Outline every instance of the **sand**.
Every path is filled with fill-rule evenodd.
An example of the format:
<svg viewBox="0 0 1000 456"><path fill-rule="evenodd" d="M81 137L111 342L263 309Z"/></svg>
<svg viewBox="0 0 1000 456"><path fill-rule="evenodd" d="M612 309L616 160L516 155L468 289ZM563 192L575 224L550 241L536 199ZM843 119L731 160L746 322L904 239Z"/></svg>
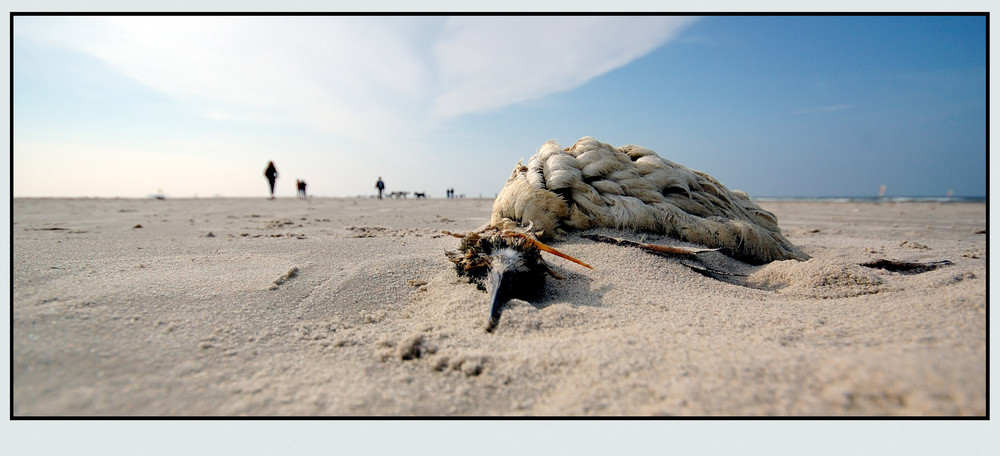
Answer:
<svg viewBox="0 0 1000 456"><path fill-rule="evenodd" d="M548 260L566 279L549 281L544 296L535 302L510 301L495 332L485 333L487 295L459 279L443 251L456 248L459 240L439 232L472 230L489 221L492 200L467 199L394 200L317 198L315 199L14 199L12 227L12 416L370 416L668 415L672 416L981 416L987 413L987 291L986 204L969 203L761 202L777 215L784 234L814 259L749 266L718 257L711 261L747 274L745 285L721 282L693 271L677 260L571 235L553 246L594 266L593 271L551 256ZM858 265L880 259L919 262L948 260L951 264L913 275ZM603 230L598 233L663 244L688 245L660 237Z"/></svg>

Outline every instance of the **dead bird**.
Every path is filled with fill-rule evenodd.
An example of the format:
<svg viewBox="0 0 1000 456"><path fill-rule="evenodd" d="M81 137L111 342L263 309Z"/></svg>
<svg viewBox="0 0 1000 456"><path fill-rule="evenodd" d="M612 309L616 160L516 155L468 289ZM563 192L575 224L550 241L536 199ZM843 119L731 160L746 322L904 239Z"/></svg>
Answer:
<svg viewBox="0 0 1000 456"><path fill-rule="evenodd" d="M459 274L489 293L491 304L487 330L492 330L497 324L501 307L508 299L536 294L542 289L546 275L558 276L543 260L539 251L544 250L590 267L543 244L538 239L559 238L574 230L579 231L595 228L609 228L661 234L708 247L704 249L650 245L612 238L590 238L599 241L642 248L648 252L680 257L683 264L701 274L731 283L742 284L745 275L713 267L702 261L701 255L716 252L755 265L786 259L806 260L810 257L781 235L776 216L754 203L746 193L729 189L707 174L690 169L661 157L651 150L633 145L615 147L585 136L570 148L563 148L551 140L542 146L525 166L519 161L494 202L489 226L464 235L445 232L463 239L459 250L447 253Z"/></svg>
<svg viewBox="0 0 1000 456"><path fill-rule="evenodd" d="M542 250L593 270L589 265L540 242L532 235L530 230L501 229L496 227L489 227L463 234L443 231L451 236L463 238L458 250L446 252L448 259L453 262L460 277L466 277L468 281L489 294L490 307L486 327L486 332L490 332L497 326L503 304L513 298L528 299L536 297L541 293L547 275L559 279L563 278L547 264L541 255Z"/></svg>

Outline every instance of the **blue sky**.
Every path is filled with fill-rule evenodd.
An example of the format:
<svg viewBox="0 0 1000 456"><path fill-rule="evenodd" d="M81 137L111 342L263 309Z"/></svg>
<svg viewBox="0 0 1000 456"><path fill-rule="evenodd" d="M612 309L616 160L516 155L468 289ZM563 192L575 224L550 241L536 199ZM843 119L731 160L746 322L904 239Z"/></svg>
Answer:
<svg viewBox="0 0 1000 456"><path fill-rule="evenodd" d="M986 17L711 16L461 17L368 17L16 16L13 37L13 196L64 196L143 197L161 190L171 197L266 196L263 168L273 159L279 171L278 195L295 196L294 180L304 178L315 196L351 196L373 193L376 177L383 176L389 190L421 191L443 198L446 187L471 197L495 195L518 160L529 157L550 138L567 147L586 135L614 145L637 144L755 196L874 196L882 184L889 196L985 196L987 187L986 98Z"/></svg>

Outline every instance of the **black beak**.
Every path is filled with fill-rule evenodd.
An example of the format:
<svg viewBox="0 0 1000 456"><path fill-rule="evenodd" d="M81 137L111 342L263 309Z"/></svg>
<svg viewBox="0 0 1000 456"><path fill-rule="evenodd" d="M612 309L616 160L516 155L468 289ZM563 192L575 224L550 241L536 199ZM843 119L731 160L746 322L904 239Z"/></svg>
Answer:
<svg viewBox="0 0 1000 456"><path fill-rule="evenodd" d="M491 332L498 324L502 307L509 299L508 293L504 291L510 287L510 276L504 268L494 269L491 268L487 280L487 291L490 297L490 309L486 329L487 332Z"/></svg>

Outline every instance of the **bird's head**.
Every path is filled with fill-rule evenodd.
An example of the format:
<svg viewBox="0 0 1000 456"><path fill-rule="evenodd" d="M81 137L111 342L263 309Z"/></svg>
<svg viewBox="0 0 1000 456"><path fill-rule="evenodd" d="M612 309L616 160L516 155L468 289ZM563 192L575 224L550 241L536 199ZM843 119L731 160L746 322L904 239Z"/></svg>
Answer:
<svg viewBox="0 0 1000 456"><path fill-rule="evenodd" d="M529 232L491 228L481 232L473 232L463 235L450 234L463 239L458 251L447 252L448 258L455 264L458 274L465 277L490 295L490 308L486 330L491 332L498 322L501 309L504 303L513 298L529 298L537 295L542 290L546 274L562 279L543 259L540 252L545 251L592 269L590 266L538 241Z"/></svg>

